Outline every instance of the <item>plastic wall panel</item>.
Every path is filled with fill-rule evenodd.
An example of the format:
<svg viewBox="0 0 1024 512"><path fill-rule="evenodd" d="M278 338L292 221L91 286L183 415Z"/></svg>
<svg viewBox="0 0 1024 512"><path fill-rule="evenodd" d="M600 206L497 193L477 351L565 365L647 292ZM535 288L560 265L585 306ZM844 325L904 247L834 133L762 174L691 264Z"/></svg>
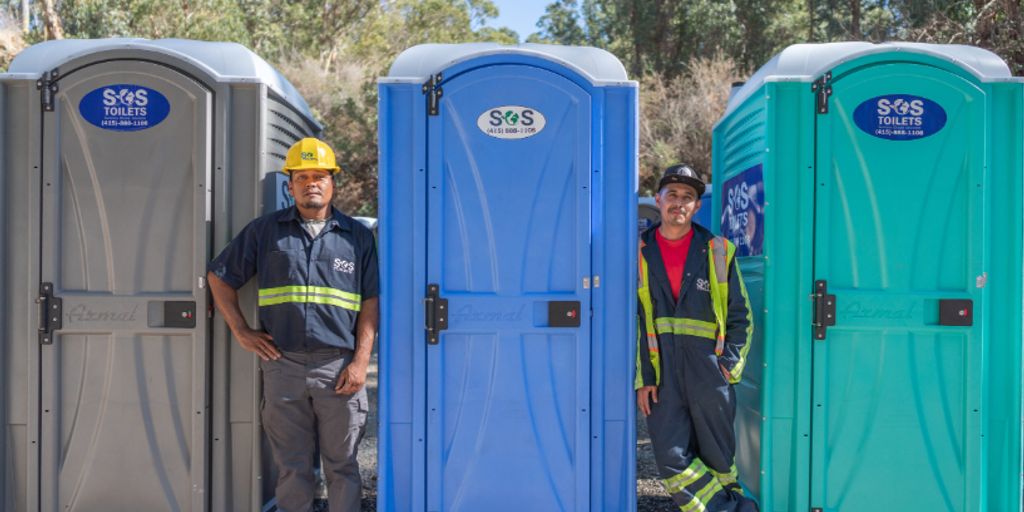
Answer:
<svg viewBox="0 0 1024 512"><path fill-rule="evenodd" d="M592 510L634 510L636 501L635 470L635 415L633 381L635 366L635 343L621 343L617 340L635 340L636 301L621 302L620 298L635 295L635 273L621 270L637 268L636 253L632 245L621 243L623 235L628 233L626 240L637 240L636 200L637 96L636 89L621 87L600 90L603 99L602 143L594 148L602 154L595 179L602 184L594 190L592 228L593 270L601 279L593 294L595 351L592 355L593 367L594 434L600 436L593 445L592 466L604 469L592 475Z"/></svg>
<svg viewBox="0 0 1024 512"><path fill-rule="evenodd" d="M379 247L381 271L381 295L387 306L381 308L381 323L379 357L381 372L378 391L380 412L378 471L378 509L382 511L416 511L414 504L424 504L423 459L423 397L418 397L417 390L422 390L425 382L424 337L415 326L422 325L422 307L411 291L420 289L410 283L423 282L425 241L422 223L426 213L425 194L415 194L425 188L424 151L410 151L409 148L425 148L424 132L426 121L422 106L423 94L418 84L381 86L379 100L379 118L392 120L379 125L380 160ZM388 300L387 297L405 297L405 301Z"/></svg>
<svg viewBox="0 0 1024 512"><path fill-rule="evenodd" d="M812 278L813 246L813 223L806 221L814 216L814 118L813 103L807 100L807 85L802 83L774 83L767 86L767 147L771 149L766 156L765 183L765 307L763 328L765 359L763 398L764 423L762 438L773 442L762 444L762 468L772 465L778 469L765 474L763 501L779 511L807 508L810 421L806 414L810 407L811 329L811 311L806 300Z"/></svg>
<svg viewBox="0 0 1024 512"><path fill-rule="evenodd" d="M761 446L763 406L761 391L764 387L765 321L764 273L765 260L763 256L737 258L743 276L751 306L754 326L752 344L741 382L735 386L737 397L737 466L743 484L756 496L761 496ZM759 91L753 95L727 119L715 127L713 152L714 168L712 201L707 204L712 222L712 232L721 233L723 202L728 201L723 188L728 181L753 166L760 165L766 182L770 167L767 159L771 156L765 151L767 126L765 122L765 113L767 106L767 92Z"/></svg>
<svg viewBox="0 0 1024 512"><path fill-rule="evenodd" d="M268 91L266 98L266 126L264 136L266 141L265 148L265 168L268 172L280 170L283 165L288 149L296 141L302 138L316 136L314 129L291 107L272 92ZM344 164L344 154L338 154L340 166Z"/></svg>
<svg viewBox="0 0 1024 512"><path fill-rule="evenodd" d="M1022 429L1021 395L1022 385L1021 323L1019 316L1024 308L1021 302L1021 263L1024 259L1022 252L1022 217L1014 212L1023 212L1022 193L1024 174L1024 152L1020 143L1024 140L1024 87L1020 84L992 84L990 88L991 136L993 141L988 145L992 188L987 191L988 215L992 222L988 266L996 270L989 273L990 301L988 316L990 351L987 357L991 365L986 373L988 377L983 394L987 396L985 406L988 410L987 474L1000 477L989 479L985 498L988 510L1021 510L1021 480L1024 476L1021 441ZM1006 278L997 279L993 277L997 272Z"/></svg>
<svg viewBox="0 0 1024 512"><path fill-rule="evenodd" d="M14 496L13 491L17 486L17 467L14 457L15 433L8 418L11 414L7 407L0 407L0 463L4 469L0 474L0 506L7 508L14 508L13 500ZM6 405L12 403L13 396L8 393L15 380L9 377L11 368L9 361L11 349L4 345L0 345L0 368L6 378L0 380L0 397ZM0 127L4 136L0 141L0 170L6 171L9 167L6 158L7 126L4 122ZM5 114L9 109L5 99L10 95L5 84L0 84L0 120L6 120ZM10 316L5 310L3 315L0 319L0 332L6 333L6 319ZM6 241L5 237L0 237L0 255L6 256ZM0 289L4 289L7 279L6 275L0 274ZM7 213L3 208L7 202L0 195L0 212ZM4 181L0 181L5 189L7 185Z"/></svg>
<svg viewBox="0 0 1024 512"><path fill-rule="evenodd" d="M31 403L32 394L39 391L29 384L38 378L38 355L31 349L36 346L37 307L30 300L37 291L38 260L31 258L35 251L26 251L25 247L38 247L38 229L33 229L35 218L26 213L38 207L38 172L39 144L38 103L34 83L10 81L2 84L3 153L1 158L3 187L0 208L3 230L2 248L4 296L2 327L5 341L0 348L0 398L0 420L3 426L3 444L0 454L4 463L0 483L0 504L5 510L20 511L28 509L30 496L37 492L38 478L33 475L39 461L34 448L38 441L36 412ZM19 240L16 245L7 240Z"/></svg>
<svg viewBox="0 0 1024 512"><path fill-rule="evenodd" d="M259 470L253 467L259 456L253 447L253 437L259 435L256 369L252 357L232 340L226 327L218 315L212 325L211 388L212 419L211 426L211 478L210 501L212 509L240 511L256 508L261 501L252 497L258 484L253 477ZM262 118L261 105L266 89L258 84L232 86L220 96L225 104L226 133L217 134L228 142L222 151L224 164L216 169L214 225L214 242L209 258L214 257L221 246L219 240L240 229L234 222L244 225L246 213L250 218L259 213L250 189L256 186L262 160L259 153ZM255 311L251 296L242 299L243 311ZM225 210L238 212L237 217L223 216ZM225 167L234 170L229 173L222 172Z"/></svg>

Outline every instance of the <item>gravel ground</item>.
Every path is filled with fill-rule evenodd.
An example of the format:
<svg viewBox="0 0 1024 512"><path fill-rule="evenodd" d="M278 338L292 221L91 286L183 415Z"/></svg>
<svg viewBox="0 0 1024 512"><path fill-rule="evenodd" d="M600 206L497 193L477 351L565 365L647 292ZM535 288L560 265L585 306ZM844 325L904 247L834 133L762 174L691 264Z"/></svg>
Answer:
<svg viewBox="0 0 1024 512"><path fill-rule="evenodd" d="M638 512L674 512L678 510L660 484L647 430L646 421L638 413L637 428L638 441L637 478ZM368 371L367 385L370 402L370 408L365 436L360 445L359 457L363 486L362 512L375 512L377 497L377 386L378 380L377 357L375 352Z"/></svg>

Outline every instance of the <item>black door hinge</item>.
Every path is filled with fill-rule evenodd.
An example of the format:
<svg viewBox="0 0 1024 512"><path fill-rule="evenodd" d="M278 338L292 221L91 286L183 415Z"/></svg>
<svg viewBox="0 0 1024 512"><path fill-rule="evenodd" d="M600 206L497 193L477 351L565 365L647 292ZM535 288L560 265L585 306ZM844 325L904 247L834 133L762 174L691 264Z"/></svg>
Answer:
<svg viewBox="0 0 1024 512"><path fill-rule="evenodd" d="M440 331L447 329L448 321L448 300L439 296L439 285L435 284L429 284L427 290L427 294L424 300L425 310L425 326L428 344L438 344Z"/></svg>
<svg viewBox="0 0 1024 512"><path fill-rule="evenodd" d="M426 96L428 115L435 116L439 114L439 102L443 92L441 85L442 77L442 73L438 73L430 77L428 81L423 84L423 92Z"/></svg>
<svg viewBox="0 0 1024 512"><path fill-rule="evenodd" d="M53 283L45 282L40 284L39 296L36 301L40 306L39 314L40 316L40 325L38 329L39 335L39 343L45 345L53 344L53 335L54 331L62 328L62 299L53 295Z"/></svg>
<svg viewBox="0 0 1024 512"><path fill-rule="evenodd" d="M814 307L813 321L814 337L817 340L825 340L827 327L836 325L836 296L827 294L827 282L824 280L819 280L815 282L814 289L812 296Z"/></svg>
<svg viewBox="0 0 1024 512"><path fill-rule="evenodd" d="M55 68L45 74L36 82L37 88L41 93L41 105L44 111L50 112L54 111L55 96L59 89L57 81L59 77L59 68Z"/></svg>
<svg viewBox="0 0 1024 512"><path fill-rule="evenodd" d="M813 82L812 89L815 93L815 100L816 112L820 114L827 113L828 111L828 99L832 92L831 82L832 76L831 70L824 75Z"/></svg>

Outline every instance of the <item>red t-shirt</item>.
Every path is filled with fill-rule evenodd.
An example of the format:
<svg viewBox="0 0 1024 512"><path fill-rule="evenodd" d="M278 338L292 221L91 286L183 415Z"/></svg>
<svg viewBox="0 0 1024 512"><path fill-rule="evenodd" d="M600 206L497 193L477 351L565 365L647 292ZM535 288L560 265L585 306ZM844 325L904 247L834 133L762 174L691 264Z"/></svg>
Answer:
<svg viewBox="0 0 1024 512"><path fill-rule="evenodd" d="M656 238L665 267L670 282L673 299L678 302L688 252L693 235L693 228L679 240L669 240L663 237L660 230L656 230Z"/></svg>

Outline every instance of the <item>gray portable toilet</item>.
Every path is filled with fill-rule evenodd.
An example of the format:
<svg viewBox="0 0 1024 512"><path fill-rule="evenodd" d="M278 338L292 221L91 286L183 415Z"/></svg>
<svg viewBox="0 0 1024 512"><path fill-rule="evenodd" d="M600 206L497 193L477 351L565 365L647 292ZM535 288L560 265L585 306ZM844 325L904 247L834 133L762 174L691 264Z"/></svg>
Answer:
<svg viewBox="0 0 1024 512"><path fill-rule="evenodd" d="M257 214L283 205L280 169L286 150L295 140L321 130L292 84L259 57L238 44L172 40L111 39L50 41L25 49L0 78L0 147L2 223L0 284L5 306L0 317L1 460L0 507L3 511L146 510L259 510L271 492L261 464L258 377L255 358L232 342L223 320L214 320L204 278L209 258ZM253 288L242 289L243 311L256 318Z"/></svg>

